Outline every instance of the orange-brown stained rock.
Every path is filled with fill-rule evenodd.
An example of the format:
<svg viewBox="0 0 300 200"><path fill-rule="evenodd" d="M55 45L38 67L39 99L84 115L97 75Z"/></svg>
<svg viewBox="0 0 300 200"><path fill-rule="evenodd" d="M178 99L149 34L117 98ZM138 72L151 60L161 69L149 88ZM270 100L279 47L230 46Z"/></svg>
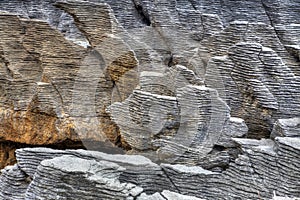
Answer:
<svg viewBox="0 0 300 200"><path fill-rule="evenodd" d="M10 141L18 143L24 143L34 145L45 145L49 144L58 143L67 139L70 138L74 139L71 132L72 128L72 124L67 122L63 120L59 120L55 117L44 115L40 113L34 113L22 111L14 112L10 110L1 110L0 112L2 129L1 127L0 132L0 136L3 141Z"/></svg>
<svg viewBox="0 0 300 200"><path fill-rule="evenodd" d="M91 50L77 45L65 39L61 33L50 27L45 21L22 19L15 15L6 13L0 13L0 132L1 141L7 141L31 145L46 145L57 144L66 141L77 141L81 140L98 141L110 140L114 143L120 142L118 128L111 120L105 109L112 102L111 98L114 86L112 80L118 82L127 71L137 67L138 63L133 52L128 49L124 55L116 57L111 63L111 67L102 66L104 75L92 77L98 79L98 84L95 96L95 111L92 115L93 120L98 121L95 129L88 129L89 124L76 119L84 117L84 113L74 113L71 109L78 109L73 104L74 98L82 99L82 108L84 109L85 100L81 92L89 88L89 75L78 82L84 86L77 88L73 88L82 69L91 64L90 62L84 63ZM79 20L77 24L86 34L89 41L96 45L100 41L101 35L112 32L110 7L99 5L92 9L103 9L107 11L100 16L103 21L97 21L99 16L95 15L89 22ZM0 162L4 167L6 160L14 160L14 155L9 153L9 156L2 156ZM90 12L90 8L77 6L74 12L85 13ZM130 80L126 80L136 82L136 71ZM77 125L83 129L87 128L88 132L82 133ZM127 91L121 98L126 98L131 93ZM101 64L101 59L99 62L93 61L96 67ZM128 85L123 77L121 85ZM6 147L2 152L10 152ZM131 90L136 84L132 84ZM102 133L105 137L100 137Z"/></svg>
<svg viewBox="0 0 300 200"><path fill-rule="evenodd" d="M133 52L131 51L129 51L129 52L123 55L122 55L112 62L108 67L108 72L113 81L117 81L122 77L126 74L125 73L134 68L137 67L138 63Z"/></svg>

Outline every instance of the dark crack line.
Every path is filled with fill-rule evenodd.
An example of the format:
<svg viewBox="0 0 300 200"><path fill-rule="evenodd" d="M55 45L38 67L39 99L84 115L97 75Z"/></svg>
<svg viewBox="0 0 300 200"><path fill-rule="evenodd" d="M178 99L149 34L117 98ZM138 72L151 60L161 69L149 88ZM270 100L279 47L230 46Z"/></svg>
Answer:
<svg viewBox="0 0 300 200"><path fill-rule="evenodd" d="M266 65L264 61L263 61L261 57L263 55L261 55L263 51L263 46L258 54L258 56L257 56L260 62L265 66Z"/></svg>
<svg viewBox="0 0 300 200"><path fill-rule="evenodd" d="M52 81L50 81L50 82L54 89L57 93L61 101L62 105L64 104L63 98L58 89Z"/></svg>
<svg viewBox="0 0 300 200"><path fill-rule="evenodd" d="M91 46L92 48L93 44L91 40L90 41L89 34L83 29L85 28L79 27L81 26L77 25L81 23L79 19L76 15L76 14L69 12L64 8L65 7L59 4L60 3L56 3L53 5L67 14L71 16L74 22L74 24L77 29L82 35L87 42L88 40L88 46Z"/></svg>
<svg viewBox="0 0 300 200"><path fill-rule="evenodd" d="M278 39L280 43L289 55L289 52L287 48L283 43L281 37L280 39L279 34L275 27L275 25L272 19L272 18L267 10L268 10L267 6L264 2L264 0L261 0L261 3L264 9L265 13L268 18L270 22L271 27L272 26L276 36ZM283 63L287 64L286 62Z"/></svg>
<svg viewBox="0 0 300 200"><path fill-rule="evenodd" d="M161 167L162 171L166 176L166 177L177 191L176 192L180 193L180 190L179 189L171 178L170 178L168 174L163 167Z"/></svg>
<svg viewBox="0 0 300 200"><path fill-rule="evenodd" d="M263 1L264 0L261 0L261 3L264 9L265 13L269 20L272 27L274 28L273 20L272 19L267 10L267 6L266 5Z"/></svg>
<svg viewBox="0 0 300 200"><path fill-rule="evenodd" d="M118 86L115 80L114 82L112 79L113 87L111 88L116 88L117 95L119 96L120 100L121 102L122 100L122 96ZM112 101L112 103L113 103L113 102Z"/></svg>
<svg viewBox="0 0 300 200"><path fill-rule="evenodd" d="M161 197L167 200L169 199L163 195L164 194L160 193Z"/></svg>
<svg viewBox="0 0 300 200"><path fill-rule="evenodd" d="M173 61L173 55L172 52L168 61L168 65L167 63L168 67L170 67L174 66L174 61L173 63L174 59Z"/></svg>
<svg viewBox="0 0 300 200"><path fill-rule="evenodd" d="M143 23L144 24L148 26L149 26L151 25L151 21L147 13L146 14L143 7L141 7L143 6L138 4L134 1L136 0L132 0L133 3L135 8L141 19Z"/></svg>
<svg viewBox="0 0 300 200"><path fill-rule="evenodd" d="M200 15L201 20L202 34L200 38L199 37L200 40L198 41L200 41L204 40L205 36L206 29L204 25L204 21L202 13Z"/></svg>
<svg viewBox="0 0 300 200"><path fill-rule="evenodd" d="M196 6L192 0L188 0L193 8L194 10L198 10Z"/></svg>

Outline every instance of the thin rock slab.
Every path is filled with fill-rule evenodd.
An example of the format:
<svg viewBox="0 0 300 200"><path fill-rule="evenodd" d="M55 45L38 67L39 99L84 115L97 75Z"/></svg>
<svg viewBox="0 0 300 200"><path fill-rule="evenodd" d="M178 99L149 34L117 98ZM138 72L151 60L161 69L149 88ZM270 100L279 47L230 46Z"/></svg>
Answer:
<svg viewBox="0 0 300 200"><path fill-rule="evenodd" d="M113 162L118 164L126 169L120 176L120 181L128 182L134 184L139 185L143 188L145 192L152 193L166 189L174 188L170 181L166 176L160 166L154 163L150 160L142 156L136 155L121 155L115 154L115 155L98 152L94 151L76 150L68 150L64 151L60 150L56 150L45 148L25 148L23 149L19 149L16 153L18 162L21 168L29 175L33 177L36 172L37 168L41 162L45 159L50 159L61 156L66 155L70 155L85 159L100 161L104 161Z"/></svg>
<svg viewBox="0 0 300 200"><path fill-rule="evenodd" d="M38 167L33 179L28 188L26 194L26 199L63 199L67 198L76 199L125 199L129 197L134 197L141 193L143 189L129 183L120 183L118 179L120 175L125 169L114 163L103 161L87 160L71 156L61 156L63 157L58 157L48 160L43 160Z"/></svg>
<svg viewBox="0 0 300 200"><path fill-rule="evenodd" d="M8 166L5 168L1 170L0 183L0 197L1 199L14 200L24 200L26 191L29 185L31 180L29 176L23 171L20 168L16 163L14 166Z"/></svg>
<svg viewBox="0 0 300 200"><path fill-rule="evenodd" d="M300 118L296 118L298 117L294 118L284 119L278 119L275 123L273 129L271 133L271 138L280 137L300 137Z"/></svg>
<svg viewBox="0 0 300 200"><path fill-rule="evenodd" d="M138 200L171 200L201 200L201 199L196 197L185 195L183 195L178 193L172 192L168 190L164 190L164 191L160 193L156 193L151 195L147 195L147 194L143 193L136 199Z"/></svg>

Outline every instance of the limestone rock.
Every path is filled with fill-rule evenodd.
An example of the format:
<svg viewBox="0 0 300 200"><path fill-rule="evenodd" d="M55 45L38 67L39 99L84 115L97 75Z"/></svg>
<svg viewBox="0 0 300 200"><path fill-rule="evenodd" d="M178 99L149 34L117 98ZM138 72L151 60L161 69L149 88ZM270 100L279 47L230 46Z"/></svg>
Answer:
<svg viewBox="0 0 300 200"><path fill-rule="evenodd" d="M217 143L217 145L218 145L226 147L235 147L236 145L236 144L232 139L232 138L236 138L241 137L241 138L246 136L248 132L248 128L243 119L232 117L227 120L225 125L224 126L222 133Z"/></svg>
<svg viewBox="0 0 300 200"><path fill-rule="evenodd" d="M164 160L171 162L175 161L178 162L183 162L192 163L208 154L210 152L220 136L222 131L223 125L229 116L229 109L225 103L219 98L215 90L201 86L196 86L188 85L177 90L177 99L181 109L180 116L180 127L172 139L168 140L164 138L155 141L156 146L161 146L159 153L159 156Z"/></svg>
<svg viewBox="0 0 300 200"><path fill-rule="evenodd" d="M113 198L112 190L116 190L115 195L119 195L121 200L131 196L143 199L148 198L172 198L190 198L194 197L206 199L241 199L245 198L252 199L262 198L269 199L273 197L274 192L279 196L300 197L299 188L299 138L287 137L277 137L274 141L270 139L261 140L249 139L234 139L243 152L221 172L214 172L195 166L165 164L157 165L145 157L133 155L111 155L99 152L79 150L53 150L45 148L28 148L17 150L19 164L12 168L8 167L3 171L0 179L2 183L0 189L0 195L13 197L17 194L16 198L26 197L31 198L42 196L46 198L56 198L60 196L67 196L73 193L83 198L78 191L84 188L87 200L91 196L100 195L104 198ZM12 182L12 177L16 178L20 183ZM20 192L12 194L6 192L11 190ZM5 189L10 185L16 185L10 190ZM76 193L72 190L75 186L79 189ZM192 197L179 196L179 194L187 195ZM87 187L91 184L95 187ZM99 191L107 191L99 194Z"/></svg>
<svg viewBox="0 0 300 200"><path fill-rule="evenodd" d="M67 3L63 2L57 2L56 6L63 9L71 15L74 15L75 23L79 29L83 32L87 38L90 44L94 47L98 45L102 42L106 34L114 33L116 31L117 27L111 8L108 4L94 4L90 2L68 1ZM92 18L91 17L90 13L93 13ZM87 16L90 16L88 19Z"/></svg>
<svg viewBox="0 0 300 200"><path fill-rule="evenodd" d="M107 154L100 152L87 151L79 150L69 150L65 151L59 150L54 150L43 148L34 148L36 149L24 148L26 149L21 149L16 152L19 165L29 176L33 177L41 161L45 159L50 159L61 156L66 155L70 155L85 159L89 159L99 161L105 161L117 163L117 164L126 169L120 176L120 180L125 182L129 182L134 184L139 185L143 188L145 192L152 192L161 191L164 189L169 189L173 187L168 179L167 179L160 166L152 162L148 159L144 157L135 155L113 155Z"/></svg>
<svg viewBox="0 0 300 200"><path fill-rule="evenodd" d="M164 199L171 200L201 200L198 198L186 195L184 195L173 192L166 190L165 190L161 193L156 193L152 195L148 195L144 193L143 193L136 199L141 200L166 200Z"/></svg>
<svg viewBox="0 0 300 200"><path fill-rule="evenodd" d="M61 32L65 37L67 39L71 41L75 42L84 46L88 45L88 42L85 37L78 29L74 23L74 19L68 14L55 7L54 4L57 0L35 1L26 1L26 2L19 0L7 1L5 0L0 2L1 8L0 10L6 11L18 14L19 17L30 19L38 19L46 21L50 24L51 27L55 28Z"/></svg>
<svg viewBox="0 0 300 200"><path fill-rule="evenodd" d="M216 56L211 59L208 66L210 68L206 76L206 81L209 86L218 90L220 97L224 98L231 108L231 115L237 117L244 119L249 128L249 137L259 137L260 134L268 136L271 131L275 120L281 118L289 118L297 115L294 111L298 112L299 107L297 102L299 98L294 98L294 94L298 95L298 78L288 65L284 64L275 51L255 43L239 43L229 49L228 56ZM212 78L217 77L215 81Z"/></svg>
<svg viewBox="0 0 300 200"><path fill-rule="evenodd" d="M1 66L1 126L0 133L3 140L19 143L39 145L57 144L67 140L76 141L82 140L105 141L117 141L119 136L118 129L105 111L105 107L110 105L115 81L117 86L121 90L121 98L125 98L132 89L124 89L128 84L124 78L117 82L116 77L123 76L113 68L124 69L137 66L137 62L132 51L123 49L117 57L107 58L103 61L109 61L106 65L110 65L110 75L106 74L105 65L97 50L89 52L85 49L68 41L56 30L52 28L45 21L24 19L10 13L1 13L1 27L8 27L1 30L2 41L0 46ZM102 9L104 4L91 5L86 5L86 9L94 7ZM108 34L112 28L108 25L104 31ZM95 108L93 99L100 99ZM106 9L110 9L108 5L104 5ZM13 37L13 43L8 42ZM84 102L82 97L87 98ZM89 37L93 37L91 32ZM88 146L88 142L84 144Z"/></svg>
<svg viewBox="0 0 300 200"><path fill-rule="evenodd" d="M29 184L31 180L28 175L27 175L21 170L17 164L13 166L8 166L1 170L0 185L0 198L3 199L17 200L21 200L25 199L25 194Z"/></svg>
<svg viewBox="0 0 300 200"><path fill-rule="evenodd" d="M134 149L141 152L146 151L149 156L153 158L158 157L157 159L165 162L178 162L197 163L197 160L206 156L211 151L223 132L223 140L230 140L230 137L237 136L244 136L247 131L246 124L242 125L244 130L237 130L229 123L225 125L226 120L230 121L229 116L229 109L225 103L219 98L215 90L201 86L195 86L182 82L183 86L176 90L171 88L170 91L176 94L176 97L159 95L136 90L128 99L121 103L115 103L110 106L109 111L114 121L120 128L120 133L126 142ZM147 73L147 75L156 76L158 73ZM147 78L142 83L146 84ZM150 155L152 150L152 156Z"/></svg>
<svg viewBox="0 0 300 200"><path fill-rule="evenodd" d="M50 199L54 198L59 199L63 198L82 199L125 199L131 196L135 196L142 192L142 188L137 188L132 184L120 183L118 179L121 172L124 168L110 162L102 161L97 162L93 160L89 160L68 156L63 156L47 160L43 160L38 167L34 177L27 190L26 195L26 199ZM71 188L76 188L76 190L70 191Z"/></svg>
<svg viewBox="0 0 300 200"><path fill-rule="evenodd" d="M300 119L298 118L291 118L289 119L281 119L277 120L273 128L271 135L272 138L279 137L299 137L300 135Z"/></svg>
<svg viewBox="0 0 300 200"><path fill-rule="evenodd" d="M77 198L105 198L130 199L185 199L199 198L210 199L270 199L275 195L294 197L299 196L299 131L300 93L299 2L290 0L215 1L205 0L198 1L192 0L121 0L117 2L113 0L63 1L52 0L40 1L2 0L0 7L0 168L15 162L14 152L15 148L30 146L47 146L73 149L75 143L89 150L142 155L112 155L104 153L80 150L53 150L45 148L21 149L16 152L18 164L3 171L0 180L0 196L4 199L43 199L72 198L72 193Z"/></svg>

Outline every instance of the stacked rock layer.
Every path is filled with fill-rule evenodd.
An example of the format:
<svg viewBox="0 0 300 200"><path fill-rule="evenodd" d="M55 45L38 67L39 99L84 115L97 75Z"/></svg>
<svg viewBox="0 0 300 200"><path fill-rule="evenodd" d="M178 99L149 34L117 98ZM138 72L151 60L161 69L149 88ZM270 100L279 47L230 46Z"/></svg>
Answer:
<svg viewBox="0 0 300 200"><path fill-rule="evenodd" d="M270 198L274 191L277 195L299 196L300 80L300 5L299 1L263 0L231 1L193 0L121 0L117 2L112 0L64 1L52 0L40 1L2 0L0 7L0 168L16 163L15 150L24 147L82 148L117 154L128 154L123 156L70 150L64 151L44 149L23 149L17 151L17 165L3 169L0 190L3 198L22 199L55 199L72 197L91 199L95 198L138 199L192 199L181 194L207 199ZM17 196L10 196L15 191L19 191ZM76 168L77 163L83 163Z"/></svg>
<svg viewBox="0 0 300 200"><path fill-rule="evenodd" d="M229 167L221 173L204 169L199 166L190 166L179 164L156 164L147 158L139 155L132 155L108 154L94 151L78 150L56 150L45 148L24 148L16 151L18 164L4 168L0 180L0 195L2 199L122 199L229 199L270 199L274 194L289 197L300 197L299 177L300 161L300 138L278 137L274 141L269 139L258 140L252 139L233 139L242 151L235 161L230 163Z"/></svg>

